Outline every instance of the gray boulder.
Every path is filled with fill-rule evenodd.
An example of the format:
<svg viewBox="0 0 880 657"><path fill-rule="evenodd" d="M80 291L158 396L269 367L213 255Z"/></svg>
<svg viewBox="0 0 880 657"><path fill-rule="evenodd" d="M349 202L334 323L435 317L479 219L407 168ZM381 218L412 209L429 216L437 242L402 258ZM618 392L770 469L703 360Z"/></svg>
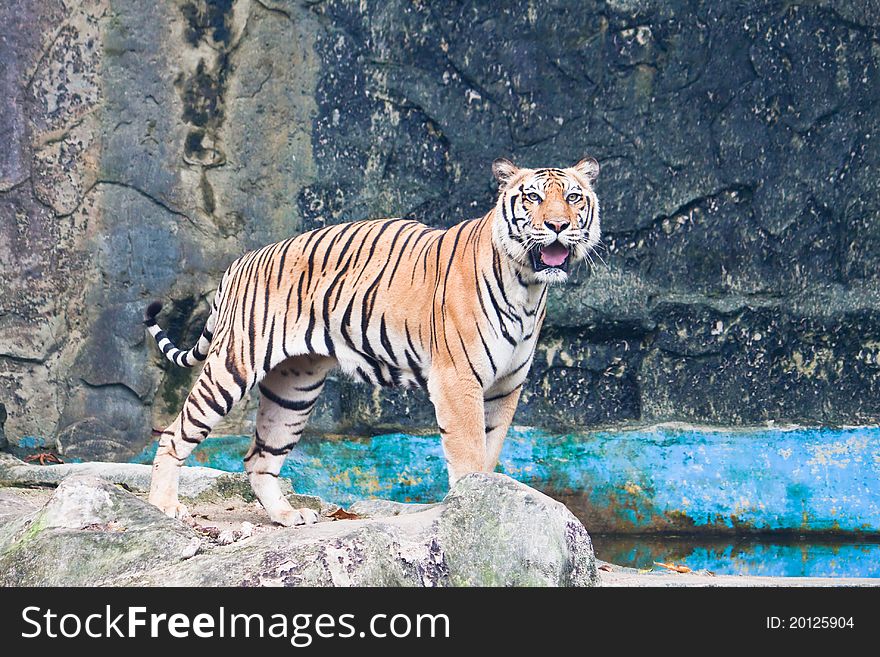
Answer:
<svg viewBox="0 0 880 657"><path fill-rule="evenodd" d="M74 475L64 480L43 508L0 517L0 584L6 585L299 586L586 586L598 584L596 564L590 539L584 527L562 504L501 474L473 474L460 481L441 503L411 512L373 519L324 521L308 527L284 528L253 534L226 546L216 544L179 521L168 519L136 495L91 475Z"/></svg>
<svg viewBox="0 0 880 657"><path fill-rule="evenodd" d="M43 466L27 464L9 454L0 454L0 485L20 487L55 487L72 475L91 475L119 485L134 493L149 493L151 468L147 465L125 463L91 462ZM234 498L249 502L255 501L255 497L246 475L239 473L230 473L212 468L196 466L182 468L179 485L179 495L183 502L192 503ZM332 513L338 506L325 503L316 496L294 494L289 480L283 479L281 485L291 503L298 507L306 507L324 513Z"/></svg>
<svg viewBox="0 0 880 657"><path fill-rule="evenodd" d="M194 556L202 542L198 534L187 526L166 517L156 509L115 485L90 475L74 475L63 481L48 502L34 514L15 517L0 528L0 584L7 586L79 586L112 585L158 564L176 563Z"/></svg>

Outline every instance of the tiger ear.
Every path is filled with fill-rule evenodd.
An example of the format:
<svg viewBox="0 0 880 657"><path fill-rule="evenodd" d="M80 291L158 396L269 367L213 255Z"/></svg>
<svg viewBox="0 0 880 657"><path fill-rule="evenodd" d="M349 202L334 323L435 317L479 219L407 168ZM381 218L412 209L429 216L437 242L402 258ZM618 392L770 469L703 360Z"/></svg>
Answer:
<svg viewBox="0 0 880 657"><path fill-rule="evenodd" d="M586 157L572 167L574 169L587 178L592 183L597 179L600 168L598 161L592 157Z"/></svg>
<svg viewBox="0 0 880 657"><path fill-rule="evenodd" d="M493 175L501 186L505 185L521 170L510 161L504 158L499 158L494 161L492 167Z"/></svg>

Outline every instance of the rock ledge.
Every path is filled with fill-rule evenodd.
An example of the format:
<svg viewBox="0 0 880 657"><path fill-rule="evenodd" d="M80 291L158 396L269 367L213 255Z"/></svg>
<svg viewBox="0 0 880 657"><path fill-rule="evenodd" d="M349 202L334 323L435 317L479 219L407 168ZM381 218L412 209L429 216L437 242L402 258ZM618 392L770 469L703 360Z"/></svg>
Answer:
<svg viewBox="0 0 880 657"><path fill-rule="evenodd" d="M562 504L525 485L499 474L473 474L461 480L441 503L408 509L398 505L361 504L371 510L371 519L327 520L308 527L269 529L244 535L227 545L219 545L193 526L165 517L135 494L94 474L105 464L83 464L65 477L43 505L27 504L25 488L0 489L8 513L0 515L0 585L11 586L173 585L184 586L596 586L598 579L592 544L585 528ZM38 467L0 463L0 480L10 481L14 469L18 486L38 485L46 469L61 471L61 466ZM325 511L335 507L318 502Z"/></svg>

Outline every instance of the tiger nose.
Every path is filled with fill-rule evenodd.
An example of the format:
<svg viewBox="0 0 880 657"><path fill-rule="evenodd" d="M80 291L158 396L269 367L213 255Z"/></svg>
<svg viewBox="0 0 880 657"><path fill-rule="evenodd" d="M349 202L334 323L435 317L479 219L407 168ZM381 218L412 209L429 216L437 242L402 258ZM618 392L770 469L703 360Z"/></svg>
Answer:
<svg viewBox="0 0 880 657"><path fill-rule="evenodd" d="M555 219L551 220L547 219L544 224L548 226L558 234L562 232L569 224L568 220L563 220Z"/></svg>

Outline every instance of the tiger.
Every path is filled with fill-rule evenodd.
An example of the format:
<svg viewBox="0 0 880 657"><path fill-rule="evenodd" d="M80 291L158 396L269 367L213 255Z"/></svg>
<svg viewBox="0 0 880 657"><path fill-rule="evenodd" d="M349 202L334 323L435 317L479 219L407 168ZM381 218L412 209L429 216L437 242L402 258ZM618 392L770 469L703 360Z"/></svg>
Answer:
<svg viewBox="0 0 880 657"><path fill-rule="evenodd" d="M405 218L367 220L328 225L250 252L235 260L222 276L212 302L210 315L195 346L186 351L177 348L155 319L163 306L158 300L147 307L143 321L164 356L179 367L203 366L176 419L160 433L152 469L149 502L171 517L187 518L187 509L178 499L180 465L232 408L256 386L260 394L254 435L243 461L251 487L270 520L285 527L313 523L319 518L312 509L292 507L279 486L279 474L286 457L299 441L327 377L334 368L374 386L422 388L434 406L450 486L470 472L494 471L535 353L539 333L545 319L548 287L568 280L570 266L591 257L600 241L599 203L593 187L599 172L599 162L588 156L569 168L521 168L504 158L491 165L498 187L496 205L486 214L442 230Z"/></svg>

